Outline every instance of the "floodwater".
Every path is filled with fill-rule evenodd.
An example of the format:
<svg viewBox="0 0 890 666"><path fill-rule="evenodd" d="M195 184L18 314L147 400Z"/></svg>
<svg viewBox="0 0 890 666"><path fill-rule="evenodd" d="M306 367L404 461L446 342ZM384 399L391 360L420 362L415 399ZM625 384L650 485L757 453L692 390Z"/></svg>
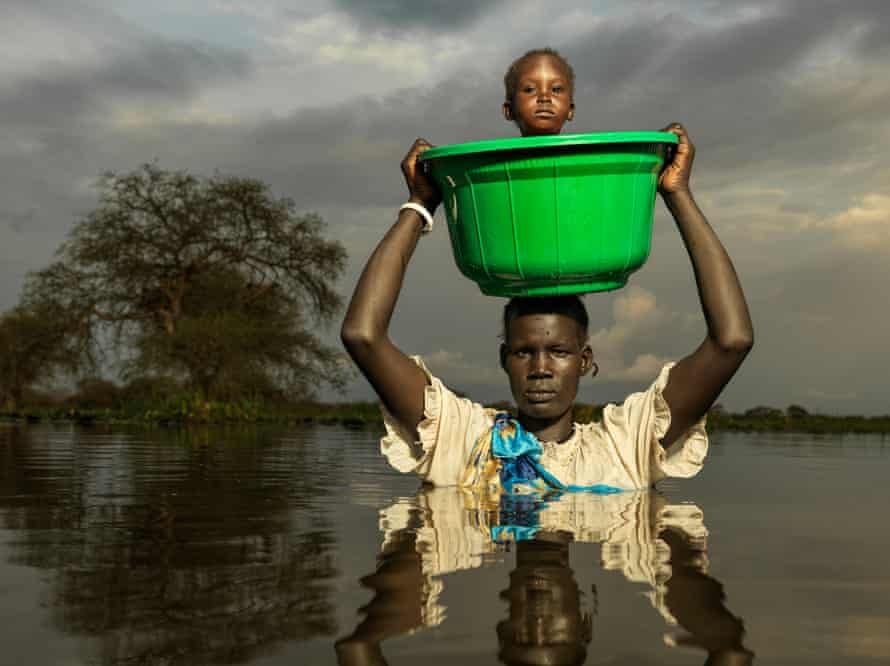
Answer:
<svg viewBox="0 0 890 666"><path fill-rule="evenodd" d="M422 490L415 478L391 471L377 453L377 433L336 427L161 429L0 425L0 664L93 664L412 664L580 663L593 664L890 664L890 528L890 439L860 436L834 437L716 434L705 469L696 479L661 483L657 492L564 496L547 503L494 508L452 489Z"/></svg>

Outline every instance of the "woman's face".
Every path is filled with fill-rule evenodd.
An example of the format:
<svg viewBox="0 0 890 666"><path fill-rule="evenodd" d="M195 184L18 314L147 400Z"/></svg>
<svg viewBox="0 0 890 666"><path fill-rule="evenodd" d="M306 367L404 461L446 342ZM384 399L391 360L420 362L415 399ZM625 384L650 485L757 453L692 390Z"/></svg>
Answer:
<svg viewBox="0 0 890 666"><path fill-rule="evenodd" d="M572 119L574 109L571 86L561 62L552 56L544 54L530 57L524 61L520 69L514 99L504 102L504 114L507 120L514 121L523 136L552 135L560 133L565 122Z"/></svg>
<svg viewBox="0 0 890 666"><path fill-rule="evenodd" d="M590 370L592 365L592 351L584 341L584 333L578 323L564 314L530 314L517 317L509 323L505 342L501 348L501 363L509 378L512 393L520 414L530 418L535 424L544 428L568 418L568 429L571 425L571 411L576 395L580 378Z"/></svg>

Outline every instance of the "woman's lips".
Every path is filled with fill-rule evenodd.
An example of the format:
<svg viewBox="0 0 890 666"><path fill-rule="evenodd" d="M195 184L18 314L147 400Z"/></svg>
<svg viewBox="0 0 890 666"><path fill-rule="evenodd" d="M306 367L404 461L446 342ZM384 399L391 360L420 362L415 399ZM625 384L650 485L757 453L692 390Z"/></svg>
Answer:
<svg viewBox="0 0 890 666"><path fill-rule="evenodd" d="M531 402L545 402L551 399L556 395L556 391L548 390L535 389L533 390L527 390L525 393L526 398Z"/></svg>

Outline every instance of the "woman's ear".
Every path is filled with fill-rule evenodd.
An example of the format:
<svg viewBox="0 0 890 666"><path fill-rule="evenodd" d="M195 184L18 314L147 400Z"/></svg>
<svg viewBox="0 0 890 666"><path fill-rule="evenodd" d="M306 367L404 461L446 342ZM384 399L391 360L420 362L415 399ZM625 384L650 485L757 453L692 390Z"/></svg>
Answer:
<svg viewBox="0 0 890 666"><path fill-rule="evenodd" d="M499 356L501 368L506 372L506 366L507 352L508 352L506 344L502 343L499 349Z"/></svg>
<svg viewBox="0 0 890 666"><path fill-rule="evenodd" d="M581 375L583 376L588 374L595 367L598 369L593 359L593 351L589 344L585 344L581 351ZM594 371L594 376L597 374Z"/></svg>
<svg viewBox="0 0 890 666"><path fill-rule="evenodd" d="M503 114L506 121L512 122L514 119L511 102L508 100L502 104Z"/></svg>

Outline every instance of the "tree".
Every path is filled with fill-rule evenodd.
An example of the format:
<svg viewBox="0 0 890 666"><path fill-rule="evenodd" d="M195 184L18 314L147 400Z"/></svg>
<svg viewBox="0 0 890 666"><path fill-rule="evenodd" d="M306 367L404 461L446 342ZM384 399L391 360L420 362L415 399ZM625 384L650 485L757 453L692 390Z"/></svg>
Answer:
<svg viewBox="0 0 890 666"><path fill-rule="evenodd" d="M136 350L127 367L150 373L177 371L206 396L214 395L220 381L241 371L281 389L306 391L322 382L340 379L334 351L320 343L305 327L326 322L338 311L342 301L331 285L343 271L346 254L340 243L322 238L323 222L316 214L298 215L293 200L273 197L265 184L255 179L217 176L202 179L184 172L170 172L149 164L126 174L106 173L99 181L100 205L77 222L52 265L30 277L25 299L35 302L48 301L77 312L90 322L88 333L95 343L109 330L111 345L119 351ZM275 338L276 354L266 347L276 329L288 332Z"/></svg>
<svg viewBox="0 0 890 666"><path fill-rule="evenodd" d="M785 416L781 410L767 406L759 406L749 409L744 412L744 417L750 418L767 419L781 419Z"/></svg>
<svg viewBox="0 0 890 666"><path fill-rule="evenodd" d="M308 331L299 311L278 288L256 290L235 270L216 269L196 278L183 303L183 313L172 335L155 326L143 326L134 338L137 357L125 366L134 376L145 376L160 368L189 378L202 395L231 398L246 394L267 396L285 391L300 397L311 394L315 384L323 377L337 387L341 378L338 352L323 345L317 337Z"/></svg>
<svg viewBox="0 0 890 666"><path fill-rule="evenodd" d="M48 303L27 306L21 305L0 316L0 406L13 412L21 405L24 391L35 383L50 379L59 372L74 372L86 365L91 365L95 358L88 345L89 337L77 333L83 322Z"/></svg>

